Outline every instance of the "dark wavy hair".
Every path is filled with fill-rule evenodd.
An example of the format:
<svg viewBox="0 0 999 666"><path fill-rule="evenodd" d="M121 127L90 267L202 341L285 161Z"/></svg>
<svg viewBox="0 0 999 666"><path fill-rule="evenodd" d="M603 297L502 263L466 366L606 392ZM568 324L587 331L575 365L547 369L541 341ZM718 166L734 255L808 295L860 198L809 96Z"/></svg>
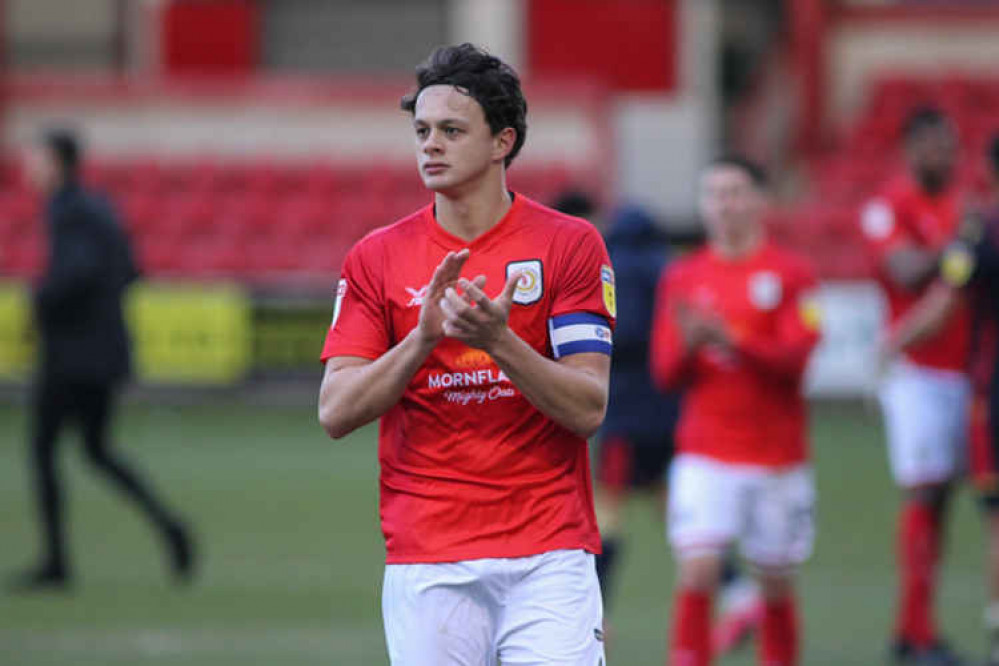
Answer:
<svg viewBox="0 0 999 666"><path fill-rule="evenodd" d="M925 129L929 128L950 127L950 120L946 114L936 107L927 105L914 108L909 114L905 120L902 127L902 137L906 140L910 140Z"/></svg>
<svg viewBox="0 0 999 666"><path fill-rule="evenodd" d="M82 153L82 147L81 142L76 132L68 128L60 127L45 129L41 134L40 141L55 159L63 178L75 178L79 170Z"/></svg>
<svg viewBox="0 0 999 666"><path fill-rule="evenodd" d="M513 147L504 160L508 167L520 151L525 141L527 128L526 119L527 105L517 73L500 59L469 43L459 45L440 47L416 68L417 89L401 99L401 109L414 114L418 96L427 87L437 85L450 85L477 101L483 110L493 136L508 127L515 129L516 137Z"/></svg>
<svg viewBox="0 0 999 666"><path fill-rule="evenodd" d="M708 168L723 167L734 167L744 172L750 179L753 185L759 190L766 190L769 185L769 176L765 168L760 164L744 156L733 153L719 155L709 162Z"/></svg>

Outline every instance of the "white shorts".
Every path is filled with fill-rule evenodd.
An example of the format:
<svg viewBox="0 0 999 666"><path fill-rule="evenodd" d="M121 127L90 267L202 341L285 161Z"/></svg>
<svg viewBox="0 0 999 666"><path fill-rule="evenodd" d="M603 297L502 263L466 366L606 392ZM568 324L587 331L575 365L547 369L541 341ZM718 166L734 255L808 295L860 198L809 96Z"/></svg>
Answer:
<svg viewBox="0 0 999 666"><path fill-rule="evenodd" d="M946 481L960 476L965 472L971 391L969 380L961 373L923 368L907 362L899 362L891 368L880 388L879 395L883 413L892 473L897 483L903 487Z"/></svg>
<svg viewBox="0 0 999 666"><path fill-rule="evenodd" d="M602 604L593 555L580 550L560 550L529 557L470 560L456 563L386 565L382 607L388 649L392 666L489 666L542 665L605 666L602 626Z"/></svg>
<svg viewBox="0 0 999 666"><path fill-rule="evenodd" d="M675 459L670 469L668 515L668 533L671 545L681 558L721 553L733 543L738 543L743 556L752 564L770 569L794 567L808 559L813 548L815 493L812 471L806 464L778 471L762 467L726 464L701 456L682 454Z"/></svg>

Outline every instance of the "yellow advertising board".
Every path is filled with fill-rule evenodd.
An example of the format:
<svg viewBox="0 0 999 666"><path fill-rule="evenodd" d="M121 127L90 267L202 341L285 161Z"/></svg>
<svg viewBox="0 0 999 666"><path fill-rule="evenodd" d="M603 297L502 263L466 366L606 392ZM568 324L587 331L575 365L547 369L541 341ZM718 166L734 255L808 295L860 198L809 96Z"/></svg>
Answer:
<svg viewBox="0 0 999 666"><path fill-rule="evenodd" d="M137 285L130 291L126 312L134 344L134 365L137 378L142 382L155 384L168 383L226 384L241 381L249 371L251 350L250 335L251 305L248 297L242 289L233 285L187 285L146 283Z"/></svg>
<svg viewBox="0 0 999 666"><path fill-rule="evenodd" d="M133 341L133 357L136 379L147 384L194 384L213 385L239 382L247 376L251 363L251 302L244 290L234 285L209 284L139 283L130 290L126 304L126 315ZM26 286L19 283L0 283L0 381L22 381L28 378L35 363L35 347L31 321L30 295Z"/></svg>
<svg viewBox="0 0 999 666"><path fill-rule="evenodd" d="M0 381L11 382L20 382L29 378L34 366L36 340L33 327L30 297L30 292L22 283L13 281L0 281Z"/></svg>

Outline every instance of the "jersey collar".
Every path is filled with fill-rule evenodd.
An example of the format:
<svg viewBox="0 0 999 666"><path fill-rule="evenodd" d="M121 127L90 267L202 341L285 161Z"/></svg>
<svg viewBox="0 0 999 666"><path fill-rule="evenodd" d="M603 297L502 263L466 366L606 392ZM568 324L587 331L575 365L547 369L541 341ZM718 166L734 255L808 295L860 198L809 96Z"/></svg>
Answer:
<svg viewBox="0 0 999 666"><path fill-rule="evenodd" d="M512 202L510 207L503 217L487 231L470 241L461 238L445 230L437 221L434 213L435 207L433 203L424 210L424 220L431 238L446 249L456 251L466 248L473 249L485 247L496 238L505 233L512 223L518 216L524 204L524 197L511 191Z"/></svg>

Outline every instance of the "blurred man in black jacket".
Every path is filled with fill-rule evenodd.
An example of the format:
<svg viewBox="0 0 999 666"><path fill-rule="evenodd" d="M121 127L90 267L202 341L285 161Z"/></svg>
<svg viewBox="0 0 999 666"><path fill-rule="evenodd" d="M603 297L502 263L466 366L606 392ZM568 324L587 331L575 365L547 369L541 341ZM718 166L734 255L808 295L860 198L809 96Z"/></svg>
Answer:
<svg viewBox="0 0 999 666"><path fill-rule="evenodd" d="M87 459L143 511L162 534L175 576L185 581L192 573L192 553L189 535L181 522L161 504L141 477L111 449L108 431L117 391L130 371L129 341L122 310L122 298L129 284L138 276L128 241L108 201L82 187L78 179L80 150L76 137L70 132L58 130L48 132L28 155L27 172L30 179L46 198L46 220L49 239L49 263L35 296L35 314L41 340L41 364L34 396L32 458L46 554L38 565L16 579L13 587L21 591L66 587L71 573L64 542L62 493L56 467L56 442L62 426L71 419L81 428Z"/></svg>

